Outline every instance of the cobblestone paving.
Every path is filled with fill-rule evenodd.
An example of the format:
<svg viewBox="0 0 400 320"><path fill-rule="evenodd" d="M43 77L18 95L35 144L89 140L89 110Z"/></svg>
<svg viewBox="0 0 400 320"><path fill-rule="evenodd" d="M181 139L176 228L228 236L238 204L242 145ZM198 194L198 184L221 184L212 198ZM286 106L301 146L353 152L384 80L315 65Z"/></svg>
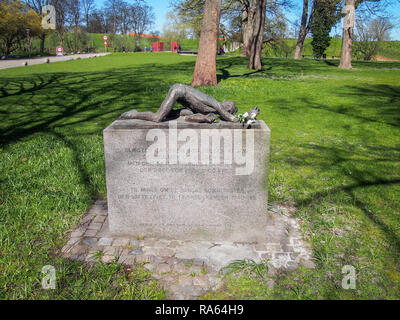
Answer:
<svg viewBox="0 0 400 320"><path fill-rule="evenodd" d="M196 299L207 291L218 289L222 282L223 267L236 260L249 259L260 262L267 258L272 269L284 268L289 270L293 270L302 265L312 268L314 267L311 257L311 250L301 237L299 221L290 216L295 209L289 206L279 205L269 205L266 243L239 243L196 241L169 240L150 238L144 238L139 235L135 238L112 237L108 230L107 207L105 201L98 200L72 232L68 241L62 250L62 255L68 258L88 262L92 262L100 260L105 263L116 261L126 265L132 265L136 263L144 263L144 267L152 273L154 278L167 290L167 299Z"/></svg>

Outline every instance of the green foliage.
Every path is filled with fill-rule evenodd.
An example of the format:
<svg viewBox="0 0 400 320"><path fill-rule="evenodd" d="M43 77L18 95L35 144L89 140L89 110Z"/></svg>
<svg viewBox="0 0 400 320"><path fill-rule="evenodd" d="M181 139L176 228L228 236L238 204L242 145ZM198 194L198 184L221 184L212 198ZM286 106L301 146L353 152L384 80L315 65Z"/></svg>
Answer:
<svg viewBox="0 0 400 320"><path fill-rule="evenodd" d="M284 57L289 58L287 57L292 57L295 49L295 44L291 43L291 41L285 40L279 40L267 44L264 48L263 51L264 55L269 56Z"/></svg>
<svg viewBox="0 0 400 320"><path fill-rule="evenodd" d="M268 261L262 261L264 262L257 263L253 260L249 259L244 259L246 260L237 260L231 263L222 269L230 273L235 273L242 272L246 273L250 275L254 275L260 278L260 279L264 279L266 276L268 272L269 268Z"/></svg>
<svg viewBox="0 0 400 320"><path fill-rule="evenodd" d="M29 33L29 37L34 37L42 32L40 17L24 3L18 0L13 0L9 1L0 1L0 51L7 56L12 52L22 45L22 41L28 38L28 31Z"/></svg>
<svg viewBox="0 0 400 320"><path fill-rule="evenodd" d="M376 18L368 22L357 20L356 36L357 40L353 45L354 49L354 54L366 60L370 60L376 56L384 40L390 39L389 32L393 27L393 26L388 19L380 18Z"/></svg>
<svg viewBox="0 0 400 320"><path fill-rule="evenodd" d="M380 45L379 47L378 54L388 58L400 60L400 41L383 41Z"/></svg>
<svg viewBox="0 0 400 320"><path fill-rule="evenodd" d="M81 31L82 30L78 30L78 31L71 33L67 33L64 38L64 40L65 48L66 52L75 52L73 53L82 52L87 52L90 46L90 41L89 34Z"/></svg>
<svg viewBox="0 0 400 320"><path fill-rule="evenodd" d="M320 58L324 55L325 51L329 46L330 41L331 37L329 36L330 30L330 28L323 27L319 27L319 28L314 29L312 42L313 52L314 56L319 59Z"/></svg>
<svg viewBox="0 0 400 320"><path fill-rule="evenodd" d="M314 7L314 17L311 24L312 41L311 44L313 49L313 53L316 58L321 58L329 46L331 38L329 35L334 23L338 20L337 11L338 0L320 0L315 2Z"/></svg>
<svg viewBox="0 0 400 320"><path fill-rule="evenodd" d="M203 17L204 15L204 10L205 0L183 0L175 3L174 8L174 12L177 16L178 21L182 29L185 29L195 37L199 39L201 30Z"/></svg>

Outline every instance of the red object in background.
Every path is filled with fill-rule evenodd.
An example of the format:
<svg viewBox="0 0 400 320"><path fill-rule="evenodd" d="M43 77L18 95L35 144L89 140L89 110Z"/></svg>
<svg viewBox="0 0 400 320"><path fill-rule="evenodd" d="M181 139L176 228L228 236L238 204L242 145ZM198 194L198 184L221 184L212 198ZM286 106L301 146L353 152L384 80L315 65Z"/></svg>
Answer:
<svg viewBox="0 0 400 320"><path fill-rule="evenodd" d="M58 56L59 55L63 55L63 48L61 46L57 46L56 51Z"/></svg>
<svg viewBox="0 0 400 320"><path fill-rule="evenodd" d="M152 45L152 50L153 52L157 52L164 51L164 43L162 42L153 42Z"/></svg>
<svg viewBox="0 0 400 320"><path fill-rule="evenodd" d="M103 38L104 41L107 41L108 40L108 36L106 35L104 35Z"/></svg>
<svg viewBox="0 0 400 320"><path fill-rule="evenodd" d="M104 45L106 45L107 47L108 43L107 41L106 41L104 41Z"/></svg>
<svg viewBox="0 0 400 320"><path fill-rule="evenodd" d="M177 42L171 42L171 51L177 53L179 49L179 43Z"/></svg>

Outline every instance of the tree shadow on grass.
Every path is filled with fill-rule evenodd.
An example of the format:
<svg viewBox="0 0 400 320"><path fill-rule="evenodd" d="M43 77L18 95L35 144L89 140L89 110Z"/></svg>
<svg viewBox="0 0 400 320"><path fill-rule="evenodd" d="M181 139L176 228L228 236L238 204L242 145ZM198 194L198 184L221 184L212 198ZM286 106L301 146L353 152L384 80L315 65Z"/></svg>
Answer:
<svg viewBox="0 0 400 320"><path fill-rule="evenodd" d="M346 86L343 95L348 96L356 95L361 97L360 106L369 109L375 109L384 123L400 127L400 86L395 86L380 84L375 84L366 86ZM346 108L343 113L350 113L351 109L351 106ZM365 98L369 101L367 103Z"/></svg>
<svg viewBox="0 0 400 320"><path fill-rule="evenodd" d="M339 62L337 61L327 60L323 60L325 64L329 66L333 66L337 67L339 64Z"/></svg>
<svg viewBox="0 0 400 320"><path fill-rule="evenodd" d="M343 177L343 181L350 181L350 183L335 185L325 188L321 191L315 191L313 179L308 186L308 181L304 181L304 188L312 190L306 198L299 199L300 204L305 207L315 203L320 203L341 193L345 193L350 198L350 202L356 207L376 226L382 231L388 241L395 249L396 255L400 257L400 236L394 227L387 223L395 218L395 208L388 211L378 210L375 201L385 202L384 196L388 191L382 189L400 186L400 177L398 173L400 158L400 147L394 145L388 146L385 138L369 128L379 128L377 124L389 125L390 130L397 130L400 125L400 106L398 102L400 94L400 87L385 85L371 85L367 88L354 86L345 88L338 94L342 96L351 95L363 97L368 97L355 105L350 104L333 106L315 102L306 97L302 97L295 101L275 101L274 105L280 106L285 104L285 112L301 112L310 113L307 108L335 113L344 116L339 119L334 114L328 117L337 120L331 123L329 128L342 137L348 134L357 135L356 143L346 139L327 139L325 144L318 143L319 139L313 140L313 144L301 144L297 147L306 150L293 156L289 163L295 168L306 167L312 163L315 172L335 172ZM341 126L342 120L349 123L346 117L352 118L351 126L345 127ZM305 106L299 110L298 104ZM372 198L368 198L367 193Z"/></svg>
<svg viewBox="0 0 400 320"><path fill-rule="evenodd" d="M364 122L377 122L398 127L400 126L400 86L394 86L378 84L369 84L368 87L364 86L345 86L339 94L343 97L359 97L358 103L334 106L335 107L318 106L318 104L307 101L307 104L316 108L320 108L346 115L362 120Z"/></svg>
<svg viewBox="0 0 400 320"><path fill-rule="evenodd" d="M227 69L232 66L230 65L226 65L228 66L220 67L217 69L223 73L221 74L217 74L217 81L218 83L224 80L231 78L244 78L252 76L256 74L262 73L262 72L266 70L256 70L249 72L243 74L231 75L229 71Z"/></svg>
<svg viewBox="0 0 400 320"><path fill-rule="evenodd" d="M81 159L79 150L76 144L75 144L65 135L55 130L49 130L49 133L54 136L57 140L62 141L65 146L70 149L73 155L73 160L74 164L78 171L80 176L80 183L84 186L86 194L88 194L91 199L96 199L97 193L92 183L91 184L91 179L89 174Z"/></svg>
<svg viewBox="0 0 400 320"><path fill-rule="evenodd" d="M133 68L117 69L98 72L52 73L10 78L6 77L0 77L0 148L4 148L19 141L38 133L50 134L55 139L60 141L72 152L74 165L79 172L81 182L85 189L87 194L93 198L97 192L84 162L81 157L81 139L72 139L72 135L94 135L101 136L104 129L125 111L135 108L139 110L157 110L174 80L169 80L171 76L171 65L160 65L152 64L139 66ZM180 73L185 73L192 68L193 63L184 63L174 66L174 70Z"/></svg>
<svg viewBox="0 0 400 320"><path fill-rule="evenodd" d="M400 257L400 238L393 227L384 222L384 216L380 217L378 213L374 212L373 206L362 200L360 196L375 190L369 191L370 186L380 188L395 186L400 186L400 179L398 175L393 177L378 175L379 170L376 163L393 166L400 161L400 150L397 150L397 154L389 151L384 147L371 146L366 146L366 150L362 152L354 150L350 151L346 149L338 147L330 147L314 144L311 145L303 144L299 146L306 149L311 147L313 162L320 171L324 172L334 169L340 171L347 181L352 181L351 183L344 185L333 186L322 191L317 191L312 193L307 197L301 200L301 204L305 206L322 201L339 193L344 192L350 197L352 203L373 223L381 229L390 243L396 248L397 253ZM295 166L303 166L310 157L306 154L302 156L297 154ZM375 194L376 198L381 196L379 194ZM314 151L317 151L317 156ZM364 169L357 169L359 167Z"/></svg>
<svg viewBox="0 0 400 320"><path fill-rule="evenodd" d="M275 104L273 105L286 106L278 108L291 112L299 112L299 104L305 107L323 111L327 111L350 117L365 123L380 123L396 127L400 127L400 86L394 86L378 84L369 84L368 87L364 86L344 86L340 92L334 93L338 98L353 97L357 97L357 102L328 105L321 103L304 96L300 97L296 101L282 100L269 100Z"/></svg>
<svg viewBox="0 0 400 320"><path fill-rule="evenodd" d="M135 108L156 111L172 84L167 81L171 75L171 66L150 64L137 67L97 72L67 73L42 74L13 79L5 78L0 78L0 105L0 145L4 146L37 132L44 132L56 127L88 126L95 122L104 129L111 122L117 119L122 112ZM179 73L184 73L192 68L193 62L174 65L174 70Z"/></svg>
<svg viewBox="0 0 400 320"><path fill-rule="evenodd" d="M300 76L302 72L306 75L311 74L315 76L319 74L325 75L334 74L341 74L345 72L351 72L353 71L343 70L338 68L340 60L316 60L312 59L308 60L299 60L280 58L263 58L263 70L256 72L249 73L248 77L254 73L259 77L281 76L294 75ZM219 75L219 80L223 79L224 80L233 76L237 77L244 76L243 71L248 62L248 58L244 57L226 57L217 60L217 69L222 70L222 75ZM386 62L364 61L353 61L353 67L356 69L360 68L365 70L372 69L400 69L400 62ZM242 75L231 75L236 70ZM231 72L227 72L228 67L231 71Z"/></svg>

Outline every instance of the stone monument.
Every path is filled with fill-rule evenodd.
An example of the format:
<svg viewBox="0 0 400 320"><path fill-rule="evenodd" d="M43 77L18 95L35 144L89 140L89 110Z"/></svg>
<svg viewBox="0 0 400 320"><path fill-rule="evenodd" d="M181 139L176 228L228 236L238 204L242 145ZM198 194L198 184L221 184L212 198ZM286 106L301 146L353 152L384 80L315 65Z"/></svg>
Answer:
<svg viewBox="0 0 400 320"><path fill-rule="evenodd" d="M233 102L220 102L190 87L181 85L174 85L157 113L141 113L134 110L124 114L104 130L104 139L109 225L111 234L133 237L153 237L163 239L245 242L265 242L267 219L267 175L269 151L270 131L263 121L254 120L260 110L256 108L242 116L235 116L237 109ZM171 110L176 101L181 103L188 112ZM215 122L220 115L222 121Z"/></svg>

